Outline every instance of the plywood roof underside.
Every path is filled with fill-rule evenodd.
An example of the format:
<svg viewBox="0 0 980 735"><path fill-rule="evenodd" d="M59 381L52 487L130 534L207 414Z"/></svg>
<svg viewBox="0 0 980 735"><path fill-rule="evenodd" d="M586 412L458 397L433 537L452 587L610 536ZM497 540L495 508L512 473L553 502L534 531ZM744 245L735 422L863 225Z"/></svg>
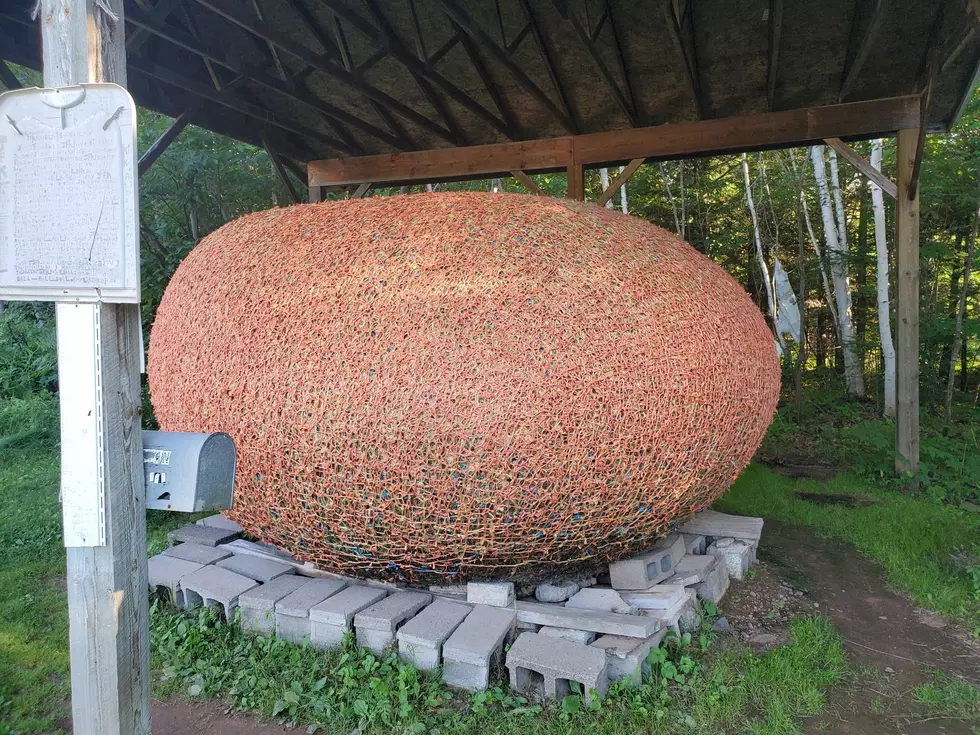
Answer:
<svg viewBox="0 0 980 735"><path fill-rule="evenodd" d="M876 99L921 92L932 68L936 71L928 122L933 130L949 126L972 90L980 57L978 19L970 0L704 0L685 2L654 0L155 0L126 0L129 88L140 105L175 117L191 109L194 123L250 143L267 145L295 161L554 137ZM0 0L0 57L40 69L39 32L30 16L34 0Z"/></svg>

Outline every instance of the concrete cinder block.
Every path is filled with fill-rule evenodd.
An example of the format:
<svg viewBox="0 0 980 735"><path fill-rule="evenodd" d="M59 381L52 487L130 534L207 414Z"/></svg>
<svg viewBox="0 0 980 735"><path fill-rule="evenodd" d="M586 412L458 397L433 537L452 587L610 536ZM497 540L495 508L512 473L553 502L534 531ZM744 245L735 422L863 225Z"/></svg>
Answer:
<svg viewBox="0 0 980 735"><path fill-rule="evenodd" d="M686 588L682 585L663 583L644 591L634 592L625 592L621 593L624 600L629 604L641 610L662 610L671 608L686 595Z"/></svg>
<svg viewBox="0 0 980 735"><path fill-rule="evenodd" d="M507 653L506 667L509 671L511 688L533 699L563 697L572 693L571 682L577 682L580 686L583 699L588 705L594 696L602 697L608 688L607 664L605 652L589 646L533 633L522 633Z"/></svg>
<svg viewBox="0 0 980 735"><path fill-rule="evenodd" d="M216 563L216 565L263 583L267 582L284 575L291 575L295 573L294 567L269 559L255 556L243 555L234 555Z"/></svg>
<svg viewBox="0 0 980 735"><path fill-rule="evenodd" d="M277 602L275 607L276 621L276 632L279 637L294 643L300 644L309 639L311 632L309 613L311 608L347 587L347 581L335 579L316 579L308 580L302 577L304 584L293 592Z"/></svg>
<svg viewBox="0 0 980 735"><path fill-rule="evenodd" d="M694 590L681 587L683 591L680 597L669 608L651 609L642 610L643 615L659 620L661 625L661 629L672 631L679 637L681 633L680 618L686 615L689 621L691 616L689 608L697 605L697 598Z"/></svg>
<svg viewBox="0 0 980 735"><path fill-rule="evenodd" d="M752 546L750 542L727 538L716 539L708 548L706 553L719 558L726 566L729 577L738 580L742 580L745 574L750 568L753 555Z"/></svg>
<svg viewBox="0 0 980 735"><path fill-rule="evenodd" d="M469 582L467 586L467 602L471 604L486 605L496 607L512 607L515 600L515 590L512 582Z"/></svg>
<svg viewBox="0 0 980 735"><path fill-rule="evenodd" d="M535 589L535 597L539 602L550 603L559 603L567 600L580 591L580 587L576 582L567 581L565 582L550 582L537 585Z"/></svg>
<svg viewBox="0 0 980 735"><path fill-rule="evenodd" d="M387 596L387 590L357 585L348 587L311 608L309 614L311 629L311 644L319 648L335 648L341 645L344 634L350 631L353 619L356 614Z"/></svg>
<svg viewBox="0 0 980 735"><path fill-rule="evenodd" d="M480 605L475 607L443 645L443 679L448 685L474 690L485 690L489 684L490 669L498 665L500 661L504 642L512 632L516 616L513 610L503 608Z"/></svg>
<svg viewBox="0 0 980 735"><path fill-rule="evenodd" d="M684 539L678 534L671 534L659 542L647 552L625 560L615 562L609 566L609 574L612 588L619 590L644 590L662 581L673 574L673 566L686 554Z"/></svg>
<svg viewBox="0 0 980 735"><path fill-rule="evenodd" d="M678 524L678 530L683 533L700 534L717 538L722 537L729 537L746 540L757 543L760 539L764 523L762 518L730 515L708 509L698 512L686 521Z"/></svg>
<svg viewBox="0 0 980 735"><path fill-rule="evenodd" d="M395 593L357 613L354 618L354 624L358 645L380 655L395 642L395 635L399 626L412 617L432 601L432 595L426 593L413 591L404 591Z"/></svg>
<svg viewBox="0 0 980 735"><path fill-rule="evenodd" d="M684 539L686 553L689 555L703 555L708 545L706 536L698 534L681 534Z"/></svg>
<svg viewBox="0 0 980 735"><path fill-rule="evenodd" d="M720 562L708 573L703 581L694 585L693 588L699 598L704 599L717 605L729 588L729 578L727 565Z"/></svg>
<svg viewBox="0 0 980 735"><path fill-rule="evenodd" d="M627 615L578 609L572 609L559 605L522 601L517 607L518 621L563 628L569 628L634 637L645 638L659 630L659 622L637 615Z"/></svg>
<svg viewBox="0 0 980 735"><path fill-rule="evenodd" d="M234 540L239 536L240 532L209 526L192 524L174 530L168 533L168 540L171 545L179 543L194 543L213 547Z"/></svg>
<svg viewBox="0 0 980 735"><path fill-rule="evenodd" d="M181 543L168 548L162 553L165 555L198 563L203 565L212 564L223 559L229 558L233 554L221 547L216 547L208 546L196 543Z"/></svg>
<svg viewBox="0 0 980 735"><path fill-rule="evenodd" d="M471 611L472 607L466 604L437 598L433 603L399 628L396 634L399 657L414 664L420 670L432 670L441 666L441 654L442 646Z"/></svg>
<svg viewBox="0 0 980 735"><path fill-rule="evenodd" d="M226 619L230 621L234 619L234 612L238 604L240 595L259 585L256 581L232 571L213 565L204 566L182 578L181 583L184 594L184 606L190 609L202 605L219 606L223 609Z"/></svg>
<svg viewBox="0 0 980 735"><path fill-rule="evenodd" d="M615 589L593 587L581 590L570 598L564 606L569 609L582 609L631 615L636 613L636 608L625 601Z"/></svg>
<svg viewBox="0 0 980 735"><path fill-rule="evenodd" d="M537 631L539 634L547 637L558 638L583 645L587 645L596 639L596 634L590 631L544 626Z"/></svg>
<svg viewBox="0 0 980 735"><path fill-rule="evenodd" d="M665 583L677 585L690 586L702 582L719 562L717 556L707 555L695 556L685 555L675 566L675 574L667 579Z"/></svg>
<svg viewBox="0 0 980 735"><path fill-rule="evenodd" d="M590 646L606 651L607 675L610 681L626 681L632 685L640 685L644 674L649 674L649 666L645 660L652 649L659 646L666 634L666 629L662 629L653 635L645 639L641 639L612 635L605 635L595 640Z"/></svg>
<svg viewBox="0 0 980 735"><path fill-rule="evenodd" d="M463 584L457 584L455 585L430 585L429 590L432 594L443 596L449 596L459 598L464 602L467 595L467 585Z"/></svg>
<svg viewBox="0 0 980 735"><path fill-rule="evenodd" d="M244 531L239 524L229 519L222 514L217 514L197 520L195 524L199 525L215 527L235 532L240 534Z"/></svg>
<svg viewBox="0 0 980 735"><path fill-rule="evenodd" d="M271 634L276 631L276 620L275 607L277 602L305 584L307 580L293 575L286 575L278 577L267 583L254 588L239 596L240 624L242 629L249 632Z"/></svg>
<svg viewBox="0 0 980 735"><path fill-rule="evenodd" d="M172 602L178 606L184 606L184 598L180 580L187 575L202 568L203 564L173 557L163 554L148 558L148 574L149 588L153 590L159 587L164 587L170 591Z"/></svg>

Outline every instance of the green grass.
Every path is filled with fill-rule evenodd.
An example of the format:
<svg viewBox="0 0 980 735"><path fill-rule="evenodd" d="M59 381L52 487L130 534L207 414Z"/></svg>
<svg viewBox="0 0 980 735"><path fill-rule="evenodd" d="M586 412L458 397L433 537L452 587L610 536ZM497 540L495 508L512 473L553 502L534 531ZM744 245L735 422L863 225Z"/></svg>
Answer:
<svg viewBox="0 0 980 735"><path fill-rule="evenodd" d="M877 488L852 475L844 474L827 483L810 480L794 480L774 473L764 466L751 465L715 507L738 514L759 515L808 526L825 535L844 539L883 565L890 585L909 593L921 606L964 621L973 630L980 631L980 582L971 572L980 551L980 515L918 496ZM848 507L840 505L819 505L794 497L795 490L833 494L846 494L874 499L875 504L862 507Z"/></svg>
<svg viewBox="0 0 980 735"><path fill-rule="evenodd" d="M936 670L930 683L919 685L914 691L914 699L923 707L926 714L931 717L945 717L963 719L980 723L980 690L963 681L954 679Z"/></svg>

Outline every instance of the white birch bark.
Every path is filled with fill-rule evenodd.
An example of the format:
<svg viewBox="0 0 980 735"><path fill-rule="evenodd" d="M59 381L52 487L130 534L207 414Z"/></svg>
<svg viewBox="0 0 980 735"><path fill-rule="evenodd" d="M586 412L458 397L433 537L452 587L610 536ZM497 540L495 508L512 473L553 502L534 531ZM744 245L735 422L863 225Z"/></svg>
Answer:
<svg viewBox="0 0 980 735"><path fill-rule="evenodd" d="M628 214L627 186L626 182L624 182L620 190L621 210L623 214ZM623 172L625 167L620 167L620 175Z"/></svg>
<svg viewBox="0 0 980 735"><path fill-rule="evenodd" d="M823 145L812 146L810 150L821 206L821 211L828 253L830 272L833 283L838 319L838 330L844 360L845 376L848 392L854 395L864 395L863 371L853 340L852 306L848 277L847 252L836 223L827 179Z"/></svg>
<svg viewBox="0 0 980 735"><path fill-rule="evenodd" d="M604 193L609 187L610 180L607 168L603 167L604 168L600 168L600 172L601 188ZM613 208L613 204L611 200L607 201L605 206L608 208Z"/></svg>
<svg viewBox="0 0 980 735"><path fill-rule="evenodd" d="M685 163L682 158L679 163L679 185L680 207L681 213L679 234L681 238L686 240L687 212L686 208L685 179L684 175Z"/></svg>
<svg viewBox="0 0 980 735"><path fill-rule="evenodd" d="M877 298L879 331L883 363L884 385L884 417L894 417L896 412L896 356L890 324L889 271L889 262L887 246L885 210L882 190L874 181L870 181L875 230ZM870 162L872 167L880 172L882 157L882 139L875 139L873 144Z"/></svg>
<svg viewBox="0 0 980 735"><path fill-rule="evenodd" d="M785 354L785 344L782 336L778 329L775 303L770 273L765 261L763 251L757 213L753 197L747 155L742 153L742 163L747 203L753 224L754 237L757 257L765 285L770 315L774 330L775 338L780 350L780 355Z"/></svg>
<svg viewBox="0 0 980 735"><path fill-rule="evenodd" d="M660 166L661 170L661 176L671 205L673 217L675 224L675 229L678 235L682 237L682 229L678 212L676 201L673 193L665 163L661 162Z"/></svg>

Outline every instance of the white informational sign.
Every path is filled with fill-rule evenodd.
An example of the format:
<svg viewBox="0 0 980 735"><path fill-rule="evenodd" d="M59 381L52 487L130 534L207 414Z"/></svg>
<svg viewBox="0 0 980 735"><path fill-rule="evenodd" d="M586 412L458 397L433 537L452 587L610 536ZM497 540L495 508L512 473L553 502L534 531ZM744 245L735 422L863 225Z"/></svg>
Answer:
<svg viewBox="0 0 980 735"><path fill-rule="evenodd" d="M136 157L136 112L133 100L124 88L113 84L84 84L56 89L23 89L0 94L0 300L138 303L140 299Z"/></svg>

